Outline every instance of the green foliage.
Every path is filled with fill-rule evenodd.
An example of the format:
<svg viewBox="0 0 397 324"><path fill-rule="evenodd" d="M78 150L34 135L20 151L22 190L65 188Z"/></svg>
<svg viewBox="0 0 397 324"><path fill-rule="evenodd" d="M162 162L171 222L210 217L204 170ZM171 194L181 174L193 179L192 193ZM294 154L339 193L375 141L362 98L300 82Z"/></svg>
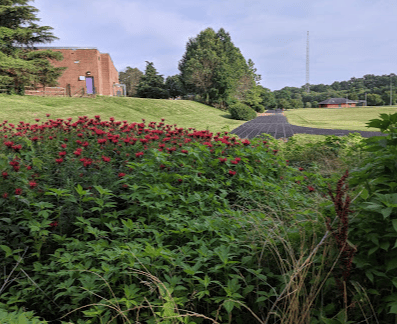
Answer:
<svg viewBox="0 0 397 324"><path fill-rule="evenodd" d="M186 45L186 51L179 63L180 76L184 87L188 93L196 94L200 96L202 102L222 108L226 108L227 103L231 98L242 99L243 94L255 85L255 80L259 78L251 60L249 66L240 51L232 42L229 34L222 27L217 33L209 27L194 38L191 38Z"/></svg>
<svg viewBox="0 0 397 324"><path fill-rule="evenodd" d="M166 88L170 97L175 98L181 96L185 94L185 90L184 90L182 82L180 78L180 75L176 75L172 76L169 76L166 78L165 85Z"/></svg>
<svg viewBox="0 0 397 324"><path fill-rule="evenodd" d="M42 51L32 52L34 44L50 42L57 38L50 31L52 28L48 26L39 26L34 22L41 20L36 15L37 9L32 6L27 5L28 1L24 0L14 1L5 2L0 8L0 85L8 87L17 93L24 94L24 86L40 83L44 85L54 85L64 69L62 68L55 68L49 63L48 58L60 60L62 56L49 51Z"/></svg>
<svg viewBox="0 0 397 324"><path fill-rule="evenodd" d="M165 87L163 75L158 75L158 73L154 66L153 62L145 62L147 63L146 67L145 74L141 77L137 86L137 91L136 95L141 98L145 98L164 99L168 98L168 93Z"/></svg>
<svg viewBox="0 0 397 324"><path fill-rule="evenodd" d="M11 311L26 307L50 321L67 321L97 323L123 321L138 318L141 322L154 323L156 317L166 322L166 316L176 316L185 323L200 322L200 315L190 314L189 319L182 317L189 310L220 322L241 323L254 320L252 313L264 315L285 293L289 278L276 260L294 258L295 250L302 247L302 261L310 253L308 248L324 232L324 223L313 209L321 198L310 186L320 191L324 185L320 177L287 165L279 154L277 141L270 139L241 140L204 131L191 131L162 123L130 123L80 117L76 122L48 121L32 129L26 124L18 125L27 131L23 134L6 123L3 127L0 149L0 207L2 211L0 231L0 265L6 275L0 296L0 307ZM290 242L290 252L281 248L286 240ZM300 239L299 231L314 239ZM33 138L38 130L44 138ZM276 246L281 259L274 253Z"/></svg>
<svg viewBox="0 0 397 324"><path fill-rule="evenodd" d="M253 119L257 117L255 110L254 110L248 106L242 103L238 103L234 104L229 107L229 111L233 119L241 120L245 120L247 121Z"/></svg>
<svg viewBox="0 0 397 324"><path fill-rule="evenodd" d="M395 295L395 291L397 272L397 253L395 249L397 238L397 185L396 181L397 173L397 113L391 115L381 114L379 119L372 119L367 126L377 128L389 135L369 138L365 142L365 149L368 153L367 157L352 174L351 185L356 186L358 195L353 207L359 213L352 222L352 228L350 236L352 243L357 245L358 252L354 262L356 267L355 278L360 284L365 285L371 295L372 304L379 314L379 318L385 322L393 321L397 312L397 305Z"/></svg>
<svg viewBox="0 0 397 324"><path fill-rule="evenodd" d="M125 69L126 70L119 73L119 79L120 83L125 84L127 92L127 96L132 97L136 97L137 95L137 88L143 74L138 68L132 68L129 66Z"/></svg>
<svg viewBox="0 0 397 324"><path fill-rule="evenodd" d="M261 113L264 112L265 107L263 105L263 99L261 95L261 93L265 91L263 87L259 85L255 85L255 86L245 92L244 97L243 103L247 105L257 112Z"/></svg>
<svg viewBox="0 0 397 324"><path fill-rule="evenodd" d="M24 312L20 310L19 311L7 312L1 309L0 310L0 317L1 323L10 324L44 324L48 321L44 321L35 316L33 312Z"/></svg>

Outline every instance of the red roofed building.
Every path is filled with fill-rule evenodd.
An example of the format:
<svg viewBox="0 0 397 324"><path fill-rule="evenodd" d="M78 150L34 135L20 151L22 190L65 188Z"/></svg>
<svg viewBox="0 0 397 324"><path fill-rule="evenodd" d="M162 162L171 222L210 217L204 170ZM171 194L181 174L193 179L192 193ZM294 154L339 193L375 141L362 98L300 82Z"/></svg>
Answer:
<svg viewBox="0 0 397 324"><path fill-rule="evenodd" d="M81 93L91 95L95 94L108 96L125 95L125 88L119 84L119 75L109 54L105 53L101 53L95 48L61 47L35 47L39 50L49 49L63 54L63 61L50 60L55 67L68 67L58 79L59 87L64 88L67 96L74 96Z"/></svg>
<svg viewBox="0 0 397 324"><path fill-rule="evenodd" d="M356 107L356 106L358 102L356 101L349 100L345 98L332 98L323 101L319 103L319 107L322 108L335 108L352 107Z"/></svg>

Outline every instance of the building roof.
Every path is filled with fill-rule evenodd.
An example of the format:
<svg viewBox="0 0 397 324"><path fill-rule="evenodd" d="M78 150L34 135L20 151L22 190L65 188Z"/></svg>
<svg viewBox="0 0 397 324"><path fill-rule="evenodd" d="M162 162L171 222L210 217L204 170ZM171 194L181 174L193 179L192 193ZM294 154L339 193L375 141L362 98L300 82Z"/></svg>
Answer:
<svg viewBox="0 0 397 324"><path fill-rule="evenodd" d="M35 46L36 49L68 49L72 50L83 49L96 49L98 48L92 47L58 47L42 46Z"/></svg>
<svg viewBox="0 0 397 324"><path fill-rule="evenodd" d="M340 104L353 103L357 103L357 101L353 101L345 98L330 98L332 99L328 99L321 102L318 104Z"/></svg>

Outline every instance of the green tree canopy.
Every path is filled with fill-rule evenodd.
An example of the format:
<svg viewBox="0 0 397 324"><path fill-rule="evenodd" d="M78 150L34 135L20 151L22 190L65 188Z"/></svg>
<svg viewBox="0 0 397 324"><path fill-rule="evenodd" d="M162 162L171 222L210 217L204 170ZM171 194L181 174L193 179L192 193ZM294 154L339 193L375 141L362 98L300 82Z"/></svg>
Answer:
<svg viewBox="0 0 397 324"><path fill-rule="evenodd" d="M141 78L139 83L137 87L137 96L143 98L166 99L168 98L168 93L165 87L163 75L159 75L157 71L154 66L154 63L146 61L146 65L145 74Z"/></svg>
<svg viewBox="0 0 397 324"><path fill-rule="evenodd" d="M179 63L180 76L187 93L198 94L205 103L225 108L228 104L234 100L241 100L244 92L252 88L255 84L255 72L252 61L252 66L251 70L245 59L238 48L232 43L230 35L222 27L217 33L211 28L207 28L194 38L189 39L187 44L185 53Z"/></svg>
<svg viewBox="0 0 397 324"><path fill-rule="evenodd" d="M28 0L0 0L0 85L5 86L12 86L16 92L23 93L24 86L29 85L40 84L44 86L49 85L56 85L57 78L61 75L64 68L56 68L51 65L49 59L58 60L62 60L62 54L49 51L35 51L35 44L51 42L57 38L50 31L54 28L47 26L39 26L35 22L41 20L35 16L38 11L35 7L27 5Z"/></svg>
<svg viewBox="0 0 397 324"><path fill-rule="evenodd" d="M132 97L136 97L137 95L137 87L143 74L138 68L131 68L129 65L125 70L124 72L120 72L119 75L119 82L126 85L127 96Z"/></svg>
<svg viewBox="0 0 397 324"><path fill-rule="evenodd" d="M170 97L175 98L179 96L182 96L184 93L183 85L180 78L180 75L176 75L172 76L168 76L166 79L165 84L166 90L167 90Z"/></svg>

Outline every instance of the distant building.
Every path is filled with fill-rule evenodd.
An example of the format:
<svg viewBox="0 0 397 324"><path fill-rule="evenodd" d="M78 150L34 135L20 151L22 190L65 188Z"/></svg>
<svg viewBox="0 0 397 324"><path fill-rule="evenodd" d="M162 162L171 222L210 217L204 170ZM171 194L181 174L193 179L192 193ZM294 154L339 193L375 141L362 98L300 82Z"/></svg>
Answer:
<svg viewBox="0 0 397 324"><path fill-rule="evenodd" d="M63 61L50 60L55 67L68 67L58 79L59 87L65 88L65 92L67 96L74 96L82 92L89 95L95 94L108 96L125 95L125 87L119 84L119 75L109 54L105 53L101 53L95 48L61 47L37 47L38 50L50 50L63 53Z"/></svg>
<svg viewBox="0 0 397 324"><path fill-rule="evenodd" d="M322 108L335 108L352 107L356 107L358 102L356 101L349 100L345 98L332 98L323 101L319 103L319 107Z"/></svg>

